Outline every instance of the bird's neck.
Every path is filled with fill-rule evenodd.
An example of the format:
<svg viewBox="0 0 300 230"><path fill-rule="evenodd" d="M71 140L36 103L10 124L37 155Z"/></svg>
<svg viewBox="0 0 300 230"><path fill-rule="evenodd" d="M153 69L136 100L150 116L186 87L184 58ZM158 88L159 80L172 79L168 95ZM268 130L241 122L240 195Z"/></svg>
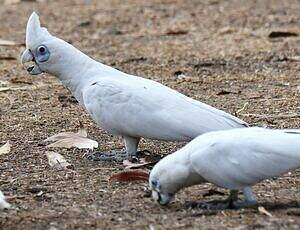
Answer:
<svg viewBox="0 0 300 230"><path fill-rule="evenodd" d="M180 170L177 171L183 175L176 175L176 178L181 181L176 181L175 185L176 184L181 187L177 188L178 191L182 188L187 187L206 182L206 180L200 175L196 172L192 166L192 162L190 162L189 154L187 152L183 151L185 147L183 149L179 150L173 154L171 155L174 155L172 161L168 162L171 167L176 167Z"/></svg>
<svg viewBox="0 0 300 230"><path fill-rule="evenodd" d="M85 87L97 81L102 76L112 76L118 72L122 73L121 72L111 67L98 62L83 53L71 45L61 40L59 44L62 52L56 65L51 65L54 67L48 72L51 74L59 78L65 87L68 88L79 102L81 104L83 104L82 97L82 93Z"/></svg>

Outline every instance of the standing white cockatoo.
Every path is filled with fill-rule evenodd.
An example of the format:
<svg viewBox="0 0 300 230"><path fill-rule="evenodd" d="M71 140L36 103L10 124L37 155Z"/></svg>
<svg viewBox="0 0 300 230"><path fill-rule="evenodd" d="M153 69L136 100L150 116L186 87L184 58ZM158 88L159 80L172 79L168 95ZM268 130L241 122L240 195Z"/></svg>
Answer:
<svg viewBox="0 0 300 230"><path fill-rule="evenodd" d="M181 149L176 152L165 157L155 165L150 174L149 181L149 185L152 191L153 198L161 204L168 204L173 198L176 192L185 187L203 183L210 182L218 186L232 190L226 203L210 204L201 205L202 207L211 208L245 207L257 204L251 189L251 186L265 179L274 177L298 168L300 168L300 130L274 130L254 127L246 129L235 129L223 131L218 131L207 133L196 138ZM238 190L242 190L245 198L243 202L237 201Z"/></svg>
<svg viewBox="0 0 300 230"><path fill-rule="evenodd" d="M243 127L248 126L245 122L229 114L188 97L157 82L124 73L113 68L97 62L66 42L50 34L46 28L40 26L39 16L33 12L27 23L26 36L26 49L22 55L21 60L22 64L33 61L34 65L26 69L30 74L35 75L46 72L59 78L63 85L70 90L78 101L88 112L99 126L113 135L123 136L128 157L136 154L139 141L141 137L169 141L188 141L205 132Z"/></svg>

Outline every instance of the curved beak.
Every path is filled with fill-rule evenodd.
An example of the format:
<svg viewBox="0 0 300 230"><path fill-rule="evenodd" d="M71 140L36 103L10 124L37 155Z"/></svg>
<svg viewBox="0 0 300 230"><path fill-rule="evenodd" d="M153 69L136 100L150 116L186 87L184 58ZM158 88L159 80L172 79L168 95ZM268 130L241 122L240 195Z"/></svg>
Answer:
<svg viewBox="0 0 300 230"><path fill-rule="evenodd" d="M163 194L157 191L153 190L152 191L152 195L153 199L157 201L160 205L166 205L170 203L174 199L174 195L172 194Z"/></svg>
<svg viewBox="0 0 300 230"><path fill-rule="evenodd" d="M28 49L27 49L22 53L21 58L21 64L23 65L28 62L30 62L34 60L34 58L30 50Z"/></svg>
<svg viewBox="0 0 300 230"><path fill-rule="evenodd" d="M34 56L30 50L28 49L26 49L21 56L21 64L24 66L25 63L32 62L32 61L35 62L35 60ZM27 72L28 72L32 75L37 75L41 73L42 73L42 72L38 65L35 63L34 65L30 66L27 68Z"/></svg>

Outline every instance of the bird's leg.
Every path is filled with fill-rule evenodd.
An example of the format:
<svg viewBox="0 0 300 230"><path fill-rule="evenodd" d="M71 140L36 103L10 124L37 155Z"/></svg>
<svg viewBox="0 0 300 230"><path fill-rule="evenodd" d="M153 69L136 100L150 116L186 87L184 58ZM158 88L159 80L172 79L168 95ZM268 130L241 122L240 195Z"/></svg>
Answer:
<svg viewBox="0 0 300 230"><path fill-rule="evenodd" d="M199 209L216 210L222 210L226 209L233 208L234 203L237 201L238 197L238 190L230 190L230 194L228 198L224 200L216 200L208 202L198 202L194 205L192 205L192 207L201 208Z"/></svg>
<svg viewBox="0 0 300 230"><path fill-rule="evenodd" d="M102 152L97 152L89 154L88 154L87 158L94 161L114 161L121 162L125 159L130 159L133 157L135 157L137 150L137 148L140 138L135 138L127 136L123 136L123 141L124 139L126 151L119 151L113 150L109 152L106 153Z"/></svg>
<svg viewBox="0 0 300 230"><path fill-rule="evenodd" d="M141 138L137 138L126 136L123 137L125 143L126 153L126 159L133 160L137 158L137 150L140 139Z"/></svg>
<svg viewBox="0 0 300 230"><path fill-rule="evenodd" d="M246 187L243 189L244 199L243 201L235 201L233 202L231 207L237 209L243 208L252 207L257 205L257 201L253 192L251 188L252 187Z"/></svg>

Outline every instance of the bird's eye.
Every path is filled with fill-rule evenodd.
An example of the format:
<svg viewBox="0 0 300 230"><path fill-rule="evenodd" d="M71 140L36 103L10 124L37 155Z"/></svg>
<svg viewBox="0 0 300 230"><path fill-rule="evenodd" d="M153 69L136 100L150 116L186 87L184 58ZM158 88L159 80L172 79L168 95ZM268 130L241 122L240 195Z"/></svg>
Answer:
<svg viewBox="0 0 300 230"><path fill-rule="evenodd" d="M161 188L160 184L158 180L155 180L151 181L152 186L157 190L159 191Z"/></svg>
<svg viewBox="0 0 300 230"><path fill-rule="evenodd" d="M44 52L45 54L46 48L44 46L40 46L38 49L39 53L43 54Z"/></svg>
<svg viewBox="0 0 300 230"><path fill-rule="evenodd" d="M36 50L35 55L36 61L40 63L44 62L48 60L50 56L50 52L49 51L45 45L40 45Z"/></svg>

